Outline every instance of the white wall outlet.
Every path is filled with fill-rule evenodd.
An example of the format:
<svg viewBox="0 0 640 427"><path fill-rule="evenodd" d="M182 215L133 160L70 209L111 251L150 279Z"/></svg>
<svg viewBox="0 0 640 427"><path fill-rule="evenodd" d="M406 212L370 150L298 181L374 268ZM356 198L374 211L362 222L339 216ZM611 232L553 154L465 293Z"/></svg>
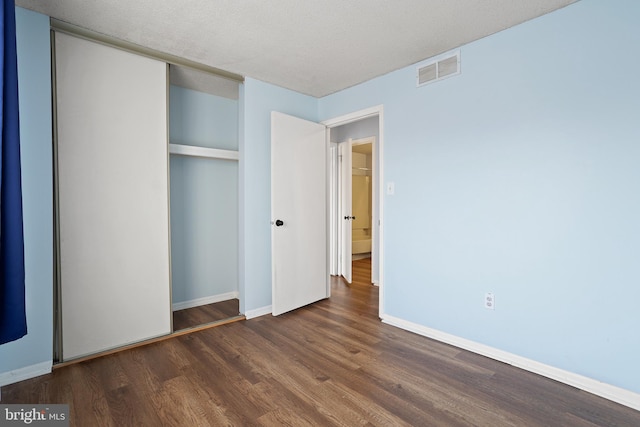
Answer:
<svg viewBox="0 0 640 427"><path fill-rule="evenodd" d="M489 292L488 291L485 295L484 301L484 305L486 309L495 310L495 297L493 293Z"/></svg>
<svg viewBox="0 0 640 427"><path fill-rule="evenodd" d="M388 182L387 184L386 191L387 195L393 195L395 191L395 186L394 182Z"/></svg>

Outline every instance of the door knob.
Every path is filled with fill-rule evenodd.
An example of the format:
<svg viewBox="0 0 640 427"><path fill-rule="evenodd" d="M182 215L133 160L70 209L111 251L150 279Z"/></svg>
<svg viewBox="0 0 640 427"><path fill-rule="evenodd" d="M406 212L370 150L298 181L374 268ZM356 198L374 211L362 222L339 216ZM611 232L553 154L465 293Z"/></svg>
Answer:
<svg viewBox="0 0 640 427"><path fill-rule="evenodd" d="M345 216L344 219L347 220L354 220L357 218L354 216Z"/></svg>
<svg viewBox="0 0 640 427"><path fill-rule="evenodd" d="M284 223L283 221L278 219L278 220L275 221L275 225L279 227L285 224Z"/></svg>

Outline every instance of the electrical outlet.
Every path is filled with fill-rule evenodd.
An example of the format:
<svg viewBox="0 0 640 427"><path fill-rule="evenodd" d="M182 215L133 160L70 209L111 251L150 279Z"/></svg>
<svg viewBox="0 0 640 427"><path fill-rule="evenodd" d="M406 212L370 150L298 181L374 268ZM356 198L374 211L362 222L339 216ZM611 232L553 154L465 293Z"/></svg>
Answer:
<svg viewBox="0 0 640 427"><path fill-rule="evenodd" d="M486 309L495 310L495 298L493 293L489 292L485 294L484 305Z"/></svg>

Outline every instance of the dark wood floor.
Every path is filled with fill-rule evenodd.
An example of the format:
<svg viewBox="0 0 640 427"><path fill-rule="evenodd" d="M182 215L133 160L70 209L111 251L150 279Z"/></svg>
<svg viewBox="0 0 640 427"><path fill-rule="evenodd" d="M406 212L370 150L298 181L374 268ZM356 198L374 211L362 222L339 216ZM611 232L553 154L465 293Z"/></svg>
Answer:
<svg viewBox="0 0 640 427"><path fill-rule="evenodd" d="M72 426L222 426L374 426L640 426L639 412L542 377L381 323L377 316L378 289L365 277L351 285L333 277L331 298L278 317L266 316L209 329L58 369L51 374L2 388L2 403L68 403L71 407Z"/></svg>
<svg viewBox="0 0 640 427"><path fill-rule="evenodd" d="M177 331L190 328L209 323L223 320L239 315L239 299L232 299L226 301L218 302L190 308L173 312L173 330Z"/></svg>

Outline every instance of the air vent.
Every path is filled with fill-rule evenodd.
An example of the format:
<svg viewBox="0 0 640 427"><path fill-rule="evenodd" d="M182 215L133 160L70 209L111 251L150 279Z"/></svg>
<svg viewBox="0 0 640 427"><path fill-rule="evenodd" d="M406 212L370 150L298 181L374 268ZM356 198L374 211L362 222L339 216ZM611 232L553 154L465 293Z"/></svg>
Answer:
<svg viewBox="0 0 640 427"><path fill-rule="evenodd" d="M418 68L418 86L434 81L438 78L437 71L437 62L423 67Z"/></svg>
<svg viewBox="0 0 640 427"><path fill-rule="evenodd" d="M456 51L439 57L427 63L423 64L417 68L417 86L419 87L429 83L432 83L454 75L460 74L460 51Z"/></svg>

